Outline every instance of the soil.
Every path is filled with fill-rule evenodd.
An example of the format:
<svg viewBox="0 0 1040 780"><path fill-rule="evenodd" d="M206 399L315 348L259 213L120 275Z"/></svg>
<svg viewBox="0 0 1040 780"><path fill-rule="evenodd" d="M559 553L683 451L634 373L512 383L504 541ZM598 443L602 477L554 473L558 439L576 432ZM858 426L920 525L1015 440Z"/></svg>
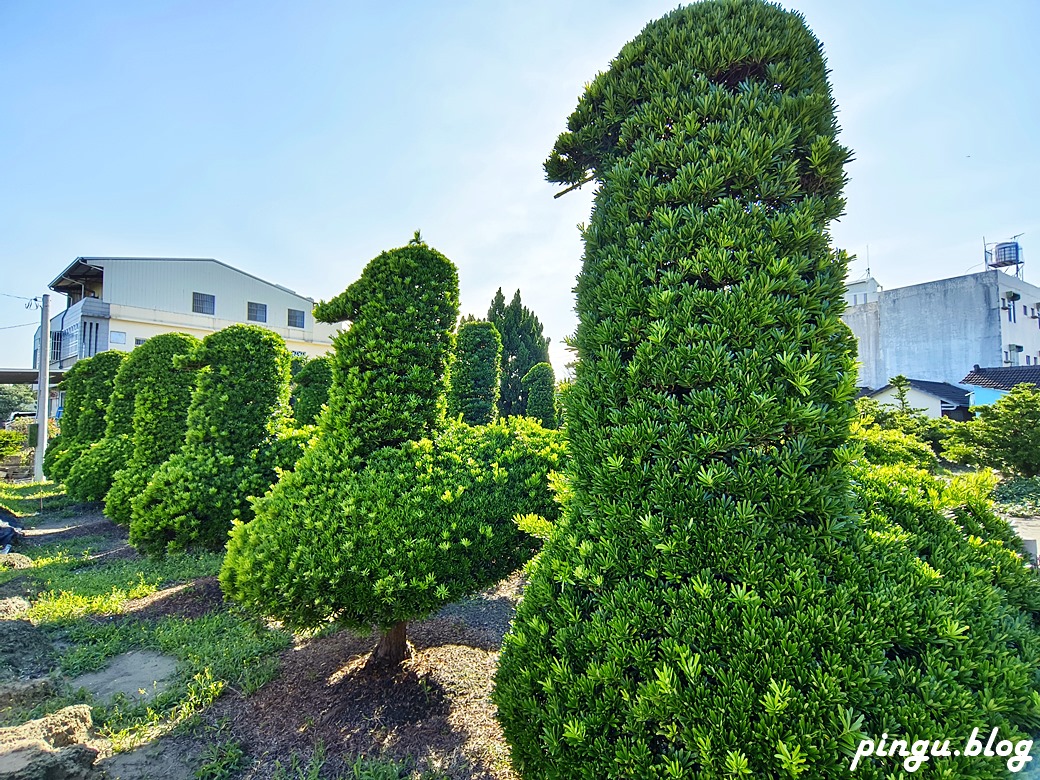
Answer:
<svg viewBox="0 0 1040 780"><path fill-rule="evenodd" d="M515 780L490 698L499 648L522 590L523 578L518 573L483 593L450 606L428 620L408 624L411 655L396 671L378 671L365 665L377 638L341 631L300 638L280 656L280 675L250 697L230 689L203 716L204 726L193 735L165 736L128 753L105 756L98 764L110 779L193 778L208 744L214 739L239 741L247 756L243 777L265 780L297 759L304 765L315 749L323 749L327 759L321 776L353 775L350 769L358 757L396 760L417 771L439 770L453 780ZM17 617L35 593L29 571L0 586L0 607L8 605L8 614L0 613L0 680L35 677L55 671L58 653L44 631ZM90 508L77 516L43 517L26 531L26 547L89 535L101 537L95 559L135 558L138 554L126 542L126 531ZM123 606L126 618L152 621L169 616L192 618L227 608L215 576L169 587ZM99 695L113 693L107 688L147 668L144 678L127 681L123 692L134 696L140 688L150 691L166 672L145 664L147 654L138 652L119 659L89 681ZM85 685L83 677L71 684Z"/></svg>
<svg viewBox="0 0 1040 780"><path fill-rule="evenodd" d="M151 697L163 691L176 670L176 659L159 653L144 651L133 651L116 656L101 670L82 675L69 682L72 689L85 688L101 701L108 701L120 693L132 701Z"/></svg>

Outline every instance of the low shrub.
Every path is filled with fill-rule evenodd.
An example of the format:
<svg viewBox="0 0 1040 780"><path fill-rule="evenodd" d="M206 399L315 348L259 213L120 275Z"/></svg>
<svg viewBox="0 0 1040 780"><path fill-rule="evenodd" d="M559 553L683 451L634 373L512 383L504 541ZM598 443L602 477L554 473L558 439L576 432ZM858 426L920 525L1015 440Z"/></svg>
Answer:
<svg viewBox="0 0 1040 780"><path fill-rule="evenodd" d="M860 443L863 447L865 459L876 465L892 465L905 464L928 471L934 471L938 466L938 459L930 446L920 440L897 429L886 429L856 421L851 428L851 440Z"/></svg>

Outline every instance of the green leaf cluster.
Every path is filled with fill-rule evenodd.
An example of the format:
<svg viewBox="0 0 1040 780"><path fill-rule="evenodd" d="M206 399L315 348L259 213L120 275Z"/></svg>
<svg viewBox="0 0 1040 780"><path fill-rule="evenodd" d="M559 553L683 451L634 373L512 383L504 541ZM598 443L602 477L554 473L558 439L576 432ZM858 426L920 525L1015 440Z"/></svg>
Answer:
<svg viewBox="0 0 1040 780"><path fill-rule="evenodd" d="M196 368L192 365L175 365L176 357L192 355L202 343L196 338L185 333L170 333L153 336L131 353L142 364L133 402L130 439L130 453L123 467L114 474L112 485L105 497L105 514L121 525L130 526L132 514L131 501L144 490L156 469L184 445L187 428L187 414L195 384Z"/></svg>
<svg viewBox="0 0 1040 780"><path fill-rule="evenodd" d="M519 775L540 780L725 777L834 779L847 773L851 754L863 736L968 734L980 722L1023 737L1040 726L1037 627L1029 572L992 532L994 518L929 474L913 471L920 498L901 499L898 487L878 494L857 471L858 447L849 441L855 378L850 334L840 321L847 259L830 248L827 225L842 212L843 162L821 46L799 16L760 0L709 0L684 7L647 26L588 87L545 167L551 180L576 184L590 174L599 182L577 287L576 378L565 403L569 444L568 500L537 563L501 655L494 697ZM943 759L952 776L997 777L1007 772L1002 762ZM865 777L883 778L896 771L887 758L857 768Z"/></svg>
<svg viewBox="0 0 1040 780"><path fill-rule="evenodd" d="M291 356L281 336L261 326L237 324L207 336L193 352L174 361L178 368L198 368L197 381L187 417L187 430L183 446L156 470L145 489L131 501L130 542L141 551L158 556L193 545L216 550L224 546L233 519L248 520L253 516L248 497L262 494L276 478L275 465L263 455L285 431L289 417L289 376Z"/></svg>
<svg viewBox="0 0 1040 780"><path fill-rule="evenodd" d="M0 429L0 459L5 459L9 457L20 453L26 443L26 437L24 433L18 430Z"/></svg>
<svg viewBox="0 0 1040 780"><path fill-rule="evenodd" d="M329 470L336 468L335 455L317 444L297 471L285 475L272 491L256 502L256 518L248 524L236 522L220 576L226 595L253 611L276 618L293 627L314 627L333 619L351 627L388 629L398 622L423 617L464 595L485 588L516 569L533 555L540 543L520 532L511 519L515 513L533 513L552 518L558 514L547 485L547 473L560 465L565 446L559 432L543 430L532 421L516 417L481 428L454 422L434 437L374 451L360 470L342 472L335 478L317 484L312 477L321 460Z"/></svg>
<svg viewBox="0 0 1040 780"><path fill-rule="evenodd" d="M549 362L548 346L550 339L543 335L543 325L531 310L522 304L519 288L507 306L502 291L499 287L489 308L487 319L497 328L502 341L500 390L498 405L500 417L526 414L526 400L523 393L522 379L533 366L542 362Z"/></svg>
<svg viewBox="0 0 1040 780"><path fill-rule="evenodd" d="M1010 475L1032 477L1040 475L1040 388L1026 384L1019 384L991 405L973 407L974 419L956 426L951 433L947 445L948 457L960 462L994 468Z"/></svg>
<svg viewBox="0 0 1040 780"><path fill-rule="evenodd" d="M332 365L331 358L327 356L320 356L307 361L294 375L292 384L293 390L291 398L295 422L299 426L307 426L315 424L327 400L332 381Z"/></svg>
<svg viewBox="0 0 1040 780"><path fill-rule="evenodd" d="M6 421L12 413L19 411L31 411L35 406L35 393L29 385L13 384L0 384L0 422Z"/></svg>
<svg viewBox="0 0 1040 780"><path fill-rule="evenodd" d="M919 439L896 428L884 428L858 420L853 423L851 430L851 440L862 445L866 460L877 465L890 465L907 464L933 473L939 465L938 459L931 448Z"/></svg>
<svg viewBox="0 0 1040 780"><path fill-rule="evenodd" d="M538 420L544 428L555 429L558 423L556 413L556 385L555 376L551 365L547 362L535 364L522 379L523 392L526 402L525 416Z"/></svg>
<svg viewBox="0 0 1040 780"><path fill-rule="evenodd" d="M498 415L498 403L500 388L502 349L502 340L494 324L484 321L466 321L461 324L458 331L454 356L451 366L447 401L449 418L455 419L461 415L462 420L471 425L485 425L494 422Z"/></svg>
<svg viewBox="0 0 1040 780"><path fill-rule="evenodd" d="M66 481L77 459L94 443L103 438L106 428L106 413L119 367L126 358L128 353L110 350L76 362L65 375L59 387L65 393L61 423L61 434L49 443L44 459L44 471L53 481Z"/></svg>

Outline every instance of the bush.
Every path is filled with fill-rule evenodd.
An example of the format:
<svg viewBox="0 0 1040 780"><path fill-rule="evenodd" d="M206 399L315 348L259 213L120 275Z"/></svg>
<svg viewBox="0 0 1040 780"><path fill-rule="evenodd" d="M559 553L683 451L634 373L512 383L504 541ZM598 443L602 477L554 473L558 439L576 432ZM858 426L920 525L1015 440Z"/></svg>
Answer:
<svg viewBox="0 0 1040 780"><path fill-rule="evenodd" d="M551 429L557 428L555 388L555 378L551 365L543 362L535 365L523 378L522 383L524 396L526 400L525 416L538 420L543 427Z"/></svg>
<svg viewBox="0 0 1040 780"><path fill-rule="evenodd" d="M132 518L131 500L143 492L156 469L183 446L186 436L188 411L196 378L196 368L187 365L178 367L173 364L178 355L190 356L202 345L195 337L181 333L169 333L151 337L133 352L141 362L141 374L134 400L130 442L131 452L125 466L114 475L112 486L105 497L105 513L120 525L129 526Z"/></svg>
<svg viewBox="0 0 1040 780"><path fill-rule="evenodd" d="M26 443L26 437L24 433L14 430L0 429L0 459L5 459L11 456L20 454Z"/></svg>
<svg viewBox="0 0 1040 780"><path fill-rule="evenodd" d="M983 723L1012 739L1039 725L1036 620L1007 601L991 568L978 584L969 575L981 563L957 552L942 559L943 572L914 554L925 549L893 526L878 532L856 515L851 478L857 448L849 443L854 375L851 337L840 321L847 258L829 249L827 224L842 212L843 164L850 155L835 140L836 124L820 45L797 15L757 0L709 0L679 9L647 26L588 87L546 166L550 180L568 184L599 181L577 288L576 379L566 401L570 497L536 565L501 654L494 697L518 774L539 780L690 777L833 778L846 775L858 740L887 733L910 739L962 734ZM963 758L941 760L950 776L995 777L1006 773L1004 762ZM898 759L863 760L856 774L878 779L899 772Z"/></svg>
<svg viewBox="0 0 1040 780"><path fill-rule="evenodd" d="M156 470L143 492L131 501L130 544L154 557L194 545L215 550L224 546L233 520L251 520L252 512L248 497L262 494L276 478L275 467L261 456L284 432L288 419L290 354L280 336L258 325L233 325L207 337L190 356L181 356L175 365L200 369L187 420L187 434L182 448Z"/></svg>
<svg viewBox="0 0 1040 780"><path fill-rule="evenodd" d="M922 441L897 429L884 429L857 421L851 426L852 440L858 442L863 446L865 459L876 465L892 465L905 464L928 471L934 471L938 466L938 459L932 449Z"/></svg>
<svg viewBox="0 0 1040 780"><path fill-rule="evenodd" d="M44 471L53 481L65 481L77 459L93 444L103 437L105 430L105 415L112 393L116 374L123 360L127 357L126 353L115 351L107 351L78 361L65 375L58 388L65 392L60 435L50 442L44 458Z"/></svg>
<svg viewBox="0 0 1040 780"><path fill-rule="evenodd" d="M1040 475L1040 388L1020 383L992 405L973 407L975 419L955 427L947 448L950 457L960 462L994 468L1011 475L1034 477Z"/></svg>
<svg viewBox="0 0 1040 780"><path fill-rule="evenodd" d="M497 405L500 389L502 342L496 327L491 322L469 321L461 324L458 332L454 359L451 366L449 387L447 400L449 417L454 419L461 415L463 422L473 425L485 425L494 422L498 415Z"/></svg>
<svg viewBox="0 0 1040 780"><path fill-rule="evenodd" d="M319 356L306 362L293 377L293 410L297 426L309 426L315 424L327 400L332 380L331 357Z"/></svg>
<svg viewBox="0 0 1040 780"><path fill-rule="evenodd" d="M521 533L511 519L515 513L535 513L552 518L557 515L547 484L547 473L559 465L564 445L558 432L543 430L527 419L515 418L482 428L456 423L435 437L373 452L360 472L346 472L319 491L306 484L308 472L301 470L283 477L274 492L257 501L257 518L249 524L236 523L221 573L221 583L228 597L260 614L271 616L293 627L315 627L333 619L353 628L389 630L399 623L425 616L462 596L489 586L519 567L536 551L538 541ZM293 495L307 495L310 499L290 509L281 502Z"/></svg>
<svg viewBox="0 0 1040 780"><path fill-rule="evenodd" d="M523 394L522 379L535 364L549 361L548 345L550 340L543 335L543 326L537 316L521 302L520 291L516 291L510 303L506 304L501 288L499 287L488 310L487 319L496 327L502 341L500 387L498 402L499 415L503 417L514 415L521 416L526 414L526 400Z"/></svg>

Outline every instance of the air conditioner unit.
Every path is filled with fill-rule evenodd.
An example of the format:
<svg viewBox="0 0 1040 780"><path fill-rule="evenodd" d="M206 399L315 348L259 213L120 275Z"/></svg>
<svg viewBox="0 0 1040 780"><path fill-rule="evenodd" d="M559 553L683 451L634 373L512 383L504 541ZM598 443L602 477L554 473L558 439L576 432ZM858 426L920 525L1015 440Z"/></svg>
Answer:
<svg viewBox="0 0 1040 780"><path fill-rule="evenodd" d="M1004 297L1009 301L1018 301L1021 297L1020 293L1010 290L1009 290L1004 293Z"/></svg>

